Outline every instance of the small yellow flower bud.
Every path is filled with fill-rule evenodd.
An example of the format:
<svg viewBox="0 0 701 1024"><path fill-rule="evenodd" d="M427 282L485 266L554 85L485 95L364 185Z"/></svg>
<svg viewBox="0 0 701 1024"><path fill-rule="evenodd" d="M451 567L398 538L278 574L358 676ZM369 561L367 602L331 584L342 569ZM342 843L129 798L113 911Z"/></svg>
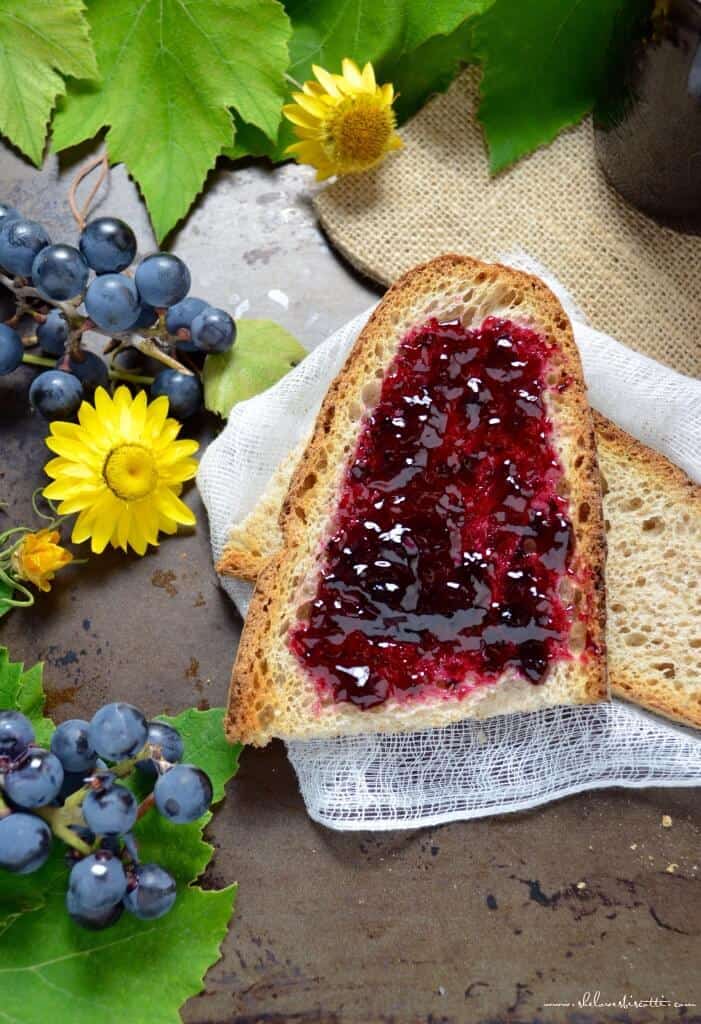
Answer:
<svg viewBox="0 0 701 1024"><path fill-rule="evenodd" d="M44 592L50 591L50 583L54 578L57 571L72 561L73 555L59 544L59 531L48 528L26 534L12 555L12 567L16 576L31 583Z"/></svg>

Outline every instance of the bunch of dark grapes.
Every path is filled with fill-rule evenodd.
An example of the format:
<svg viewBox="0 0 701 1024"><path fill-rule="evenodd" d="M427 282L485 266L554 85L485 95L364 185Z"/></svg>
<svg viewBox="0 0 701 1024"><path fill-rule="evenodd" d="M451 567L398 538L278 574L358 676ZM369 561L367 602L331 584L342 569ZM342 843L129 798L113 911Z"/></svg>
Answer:
<svg viewBox="0 0 701 1024"><path fill-rule="evenodd" d="M141 864L132 830L139 817L154 809L176 825L198 821L212 803L212 785L206 773L193 764L182 764L183 741L176 729L160 721L147 722L141 711L126 702L103 705L90 722L74 719L57 726L48 751L37 746L31 722L18 711L0 711L0 868L22 875L38 870L50 855L54 832L66 841L71 869L66 902L69 915L79 924L90 929L102 929L116 922L125 910L146 921L160 917L170 910L176 898L176 881L163 867L154 863ZM122 781L136 771L141 781L153 787L142 803Z"/></svg>
<svg viewBox="0 0 701 1024"><path fill-rule="evenodd" d="M96 330L111 339L104 353L119 353L120 360L114 363L112 376L128 381L139 365L122 358L134 349L167 365L157 373L151 384L151 395L168 397L171 415L182 421L202 409L203 394L199 372L204 354L226 352L235 342L236 326L228 312L210 306L204 300L188 295L191 281L189 269L178 256L161 252L144 257L132 275L128 271L136 256L137 244L133 230L118 218L100 217L86 224L77 245L53 244L42 224L22 217L17 210L0 202L0 282L16 296L16 311L9 321L0 325L0 375L10 374L22 363L26 346L35 339L45 354L57 359L56 366L37 375L28 393L33 407L48 419L73 417L84 397L100 386L108 386L110 371L104 359L82 347L83 332ZM23 339L15 326L27 315L37 323L36 336Z"/></svg>

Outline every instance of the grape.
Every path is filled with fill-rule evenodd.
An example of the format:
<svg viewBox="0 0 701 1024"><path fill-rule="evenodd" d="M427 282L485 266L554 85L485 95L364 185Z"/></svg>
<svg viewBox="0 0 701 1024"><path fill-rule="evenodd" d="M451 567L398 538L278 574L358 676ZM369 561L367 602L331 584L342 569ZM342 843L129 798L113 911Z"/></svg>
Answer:
<svg viewBox="0 0 701 1024"><path fill-rule="evenodd" d="M80 926L89 930L102 930L111 926L117 922L121 916L124 908L122 903L117 903L113 906L106 909L89 913L79 913L76 909L76 899L68 893L66 902L69 915L74 922Z"/></svg>
<svg viewBox="0 0 701 1024"><path fill-rule="evenodd" d="M200 818L210 806L213 793L211 782L205 772L193 765L179 763L157 779L154 789L155 804L161 814L173 823L180 824L190 823Z"/></svg>
<svg viewBox="0 0 701 1024"><path fill-rule="evenodd" d="M101 789L91 789L85 798L82 807L84 819L88 827L97 835L118 836L128 832L136 822L138 805L134 794L123 785L115 783Z"/></svg>
<svg viewBox="0 0 701 1024"><path fill-rule="evenodd" d="M112 908L122 900L126 892L127 880L121 861L108 851L99 849L96 853L88 855L76 863L71 870L67 895L67 907L71 915L91 915Z"/></svg>
<svg viewBox="0 0 701 1024"><path fill-rule="evenodd" d="M49 312L45 321L38 325L36 332L37 339L42 349L50 355L59 356L63 354L70 331L69 323L62 311L58 309L54 309Z"/></svg>
<svg viewBox="0 0 701 1024"><path fill-rule="evenodd" d="M153 326L156 322L158 318L158 312L154 307L145 303L142 303L140 311L135 321L130 325L130 329L145 328Z"/></svg>
<svg viewBox="0 0 701 1024"><path fill-rule="evenodd" d="M223 310L212 307L208 307L192 320L191 327L192 342L198 350L206 352L222 352L228 350L234 343L236 332L234 321L228 313Z"/></svg>
<svg viewBox="0 0 701 1024"><path fill-rule="evenodd" d="M88 265L99 274L120 272L130 265L136 255L137 245L136 238L131 228L121 219L110 217L100 217L88 223L82 232L79 241L79 248Z"/></svg>
<svg viewBox="0 0 701 1024"><path fill-rule="evenodd" d="M83 397L83 389L79 380L71 374L60 370L47 370L38 375L31 384L29 391L30 404L43 416L47 419L69 419L77 412Z"/></svg>
<svg viewBox="0 0 701 1024"><path fill-rule="evenodd" d="M70 355L65 365L61 359L57 366L64 365L67 371L79 379L86 390L92 392L99 386L107 388L109 383L109 373L107 365L97 354L82 349L82 360Z"/></svg>
<svg viewBox="0 0 701 1024"><path fill-rule="evenodd" d="M99 755L109 761L115 762L135 756L145 745L148 734L146 719L138 709L128 703L118 702L105 705L93 716L89 729L90 742Z"/></svg>
<svg viewBox="0 0 701 1024"><path fill-rule="evenodd" d="M85 298L85 306L89 317L99 327L112 333L117 333L129 329L140 314L141 306L138 292L133 280L121 274L107 273L94 279L88 288Z"/></svg>
<svg viewBox="0 0 701 1024"><path fill-rule="evenodd" d="M10 222L10 221L20 219L22 215L15 208L4 203L0 203L0 227Z"/></svg>
<svg viewBox="0 0 701 1024"><path fill-rule="evenodd" d="M186 295L190 287L191 280L189 270L179 257L168 253L157 253L146 257L137 268L135 275L136 287L143 300L157 308L168 307L180 302Z"/></svg>
<svg viewBox="0 0 701 1024"><path fill-rule="evenodd" d="M204 300L194 297L187 297L169 308L167 312L165 322L166 328L171 335L176 336L178 331L184 329L189 331L193 318L209 306ZM190 340L175 337L177 344L183 351L195 351L194 343Z"/></svg>
<svg viewBox="0 0 701 1024"><path fill-rule="evenodd" d="M177 370L169 368L158 373L153 382L150 390L152 397L166 396L169 401L169 413L179 420L187 419L202 408L202 388L199 378L195 375L189 375Z"/></svg>
<svg viewBox="0 0 701 1024"><path fill-rule="evenodd" d="M44 298L59 301L72 299L84 293L88 280L89 269L82 255L75 247L64 244L48 245L40 251L34 259L31 270L33 284Z"/></svg>
<svg viewBox="0 0 701 1024"><path fill-rule="evenodd" d="M168 762L172 764L181 760L184 752L183 740L177 730L168 724L158 721L150 721L148 725L148 734L147 745L152 748L152 756L137 762L136 767L148 777L157 777L158 771L155 762L157 760Z"/></svg>
<svg viewBox="0 0 701 1024"><path fill-rule="evenodd" d="M24 348L20 336L16 331L5 324L0 324L0 376L6 375L12 373L21 364L24 352Z"/></svg>
<svg viewBox="0 0 701 1024"><path fill-rule="evenodd" d="M176 883L174 879L165 869L154 863L137 866L134 871L135 886L128 889L124 901L125 908L140 920L152 920L162 917L171 909L176 898Z"/></svg>
<svg viewBox="0 0 701 1024"><path fill-rule="evenodd" d="M7 797L15 804L24 809L46 806L54 800L61 788L64 776L63 766L57 757L48 751L37 748L30 751L27 758L20 766L8 772L5 776L4 786Z"/></svg>
<svg viewBox="0 0 701 1024"><path fill-rule="evenodd" d="M0 819L0 867L17 874L26 874L36 871L45 863L51 850L52 836L49 826L39 817L29 814L17 812Z"/></svg>
<svg viewBox="0 0 701 1024"><path fill-rule="evenodd" d="M175 335L179 329L189 329L193 318L208 308L208 304L202 299L193 296L189 296L169 308L167 312L165 321L167 330L170 334Z"/></svg>
<svg viewBox="0 0 701 1024"><path fill-rule="evenodd" d="M26 277L30 276L35 256L46 246L51 245L51 239L41 224L22 218L3 221L0 231L0 264L12 274Z"/></svg>
<svg viewBox="0 0 701 1024"><path fill-rule="evenodd" d="M0 714L0 757L6 757L13 761L20 757L35 740L35 732L29 720L20 711L10 710L2 710Z"/></svg>
<svg viewBox="0 0 701 1024"><path fill-rule="evenodd" d="M96 762L96 754L90 744L88 733L89 722L79 719L70 719L58 725L51 739L50 749L60 760L66 772L87 774L94 770Z"/></svg>

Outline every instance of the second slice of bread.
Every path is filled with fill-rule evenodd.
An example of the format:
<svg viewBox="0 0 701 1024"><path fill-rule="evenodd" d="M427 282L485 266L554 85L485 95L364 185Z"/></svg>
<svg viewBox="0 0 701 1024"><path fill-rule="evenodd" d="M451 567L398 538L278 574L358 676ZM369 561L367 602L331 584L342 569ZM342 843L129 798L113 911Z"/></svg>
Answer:
<svg viewBox="0 0 701 1024"><path fill-rule="evenodd" d="M498 265L487 265L463 256L445 256L410 272L387 293L358 339L345 366L328 391L311 438L293 476L280 519L282 546L259 575L233 673L227 722L229 738L261 746L274 736L289 738L330 736L354 732L406 730L445 724L466 717L478 717L557 704L592 702L607 696L604 648L604 605L603 578L605 548L599 479L591 415L586 399L579 359L568 318L555 297L539 279ZM288 646L287 637L297 620L297 612L313 595L319 560L345 469L354 448L364 413L377 400L378 384L406 332L432 318L445 321L459 318L466 327L476 327L492 314L532 327L553 346L550 387L545 397L569 498L582 607L587 609L588 646L572 641L570 658L553 662L543 683L535 686L511 671L492 684L479 686L465 697L397 701L392 699L368 711L324 698ZM255 554L246 574L254 574ZM275 482L268 497L275 503ZM567 380L561 391L553 385Z"/></svg>

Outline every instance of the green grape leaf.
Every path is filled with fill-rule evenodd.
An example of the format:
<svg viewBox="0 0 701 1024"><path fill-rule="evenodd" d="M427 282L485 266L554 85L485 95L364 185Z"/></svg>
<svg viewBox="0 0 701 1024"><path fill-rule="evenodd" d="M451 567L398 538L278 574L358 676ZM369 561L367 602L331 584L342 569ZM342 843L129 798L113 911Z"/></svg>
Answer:
<svg viewBox="0 0 701 1024"><path fill-rule="evenodd" d="M389 68L386 73L382 64L378 70L381 77L391 79L397 93L395 108L399 124L403 123L435 93L442 92L448 88L460 69L474 60L474 47L473 38L475 21L471 19L464 22L450 34L433 36L410 54L401 59L393 72Z"/></svg>
<svg viewBox="0 0 701 1024"><path fill-rule="evenodd" d="M12 598L15 588L13 587L2 579L0 579L0 618L12 610L13 606L9 603L8 598Z"/></svg>
<svg viewBox="0 0 701 1024"><path fill-rule="evenodd" d="M14 875L0 869L0 951L2 948L4 928L18 915L39 909L44 906L51 894L61 894L65 900L67 873L64 857L65 848L61 842L54 841L51 855L41 869L28 875Z"/></svg>
<svg viewBox="0 0 701 1024"><path fill-rule="evenodd" d="M45 1024L48 1019L60 1024L93 1024L97 1018L104 1024L147 1021L151 1024L180 1024L179 1006L202 988L203 977L209 966L219 958L220 948L234 907L235 885L220 891L204 891L196 887L182 889L170 913L155 922L142 922L125 912L115 926L102 931L87 931L74 924L65 912L65 896L61 893L50 894L43 909L14 917L0 933L0 990L2 994L2 1021L26 1024Z"/></svg>
<svg viewBox="0 0 701 1024"><path fill-rule="evenodd" d="M88 13L102 82L98 87L73 82L54 120L54 148L62 149L94 136L103 126L109 126L106 139L111 162L124 162L140 187L149 208L155 232L160 240L185 215L221 151L232 143L233 125L231 109L272 140L277 133L285 90L283 77L288 61L289 21L278 0L201 0L196 5L182 0L92 0Z"/></svg>
<svg viewBox="0 0 701 1024"><path fill-rule="evenodd" d="M234 140L232 144L224 148L222 155L232 160L237 160L247 156L258 157L267 157L274 158L278 147L276 134L275 141L268 138L260 129L241 120L239 116L234 113Z"/></svg>
<svg viewBox="0 0 701 1024"><path fill-rule="evenodd" d="M63 843L55 839L51 855L41 870L23 877L0 871L0 1019L25 1024L45 1024L48 1013L60 1024L93 1024L96 1011L107 1024L144 1020L144 1007L148 1007L148 1024L179 1024L179 1006L202 989L203 975L216 960L232 913L236 886L209 892L194 884L210 862L214 849L202 836L211 814L190 825L175 826L151 809L134 829L142 862L160 862L176 879L179 894L172 910L160 920L143 923L125 912L117 925L102 932L85 931L72 923L65 910L65 896L68 874ZM241 746L227 744L223 731L223 708L202 712L192 709L163 719L178 728L185 742L184 760L201 766L212 779L215 802L222 799L226 782L236 773ZM53 723L42 715L44 698L40 664L25 673L22 665L10 662L6 648L0 648L0 708L18 708L33 721L40 742L48 743ZM137 771L127 780L143 797L151 787ZM138 984L134 984L134 949L140 961Z"/></svg>
<svg viewBox="0 0 701 1024"><path fill-rule="evenodd" d="M58 96L66 92L62 75L69 75L76 79L95 78L98 72L82 0L0 0L0 131L35 164L41 163L48 122Z"/></svg>
<svg viewBox="0 0 701 1024"><path fill-rule="evenodd" d="M296 339L277 323L267 320L242 319L237 321L237 336L235 345L227 352L219 354L211 354L206 357L202 373L205 407L225 418L235 404L249 398L270 387L303 359L307 352Z"/></svg>
<svg viewBox="0 0 701 1024"><path fill-rule="evenodd" d="M40 663L25 671L22 663L10 662L8 648L0 646L0 709L20 710L31 722L34 727L38 745L47 745L55 728L50 719L43 717L43 709L45 698L42 680L43 665Z"/></svg>
<svg viewBox="0 0 701 1024"><path fill-rule="evenodd" d="M536 4L525 4L520 0L498 0L475 25L475 50L484 65L479 116L489 145L491 170L497 172L538 147L549 142L564 128L579 122L591 108L605 73L609 46L625 4L624 0L541 0Z"/></svg>
<svg viewBox="0 0 701 1024"><path fill-rule="evenodd" d="M464 21L484 11L494 0L437 0L429 5L423 0L392 0L379 4L373 0L287 0L286 6L293 25L293 33L290 45L290 74L300 82L311 77L311 64L319 64L331 72L340 73L342 58L349 57L361 65L367 61L388 61L415 50L433 36L451 33Z"/></svg>

